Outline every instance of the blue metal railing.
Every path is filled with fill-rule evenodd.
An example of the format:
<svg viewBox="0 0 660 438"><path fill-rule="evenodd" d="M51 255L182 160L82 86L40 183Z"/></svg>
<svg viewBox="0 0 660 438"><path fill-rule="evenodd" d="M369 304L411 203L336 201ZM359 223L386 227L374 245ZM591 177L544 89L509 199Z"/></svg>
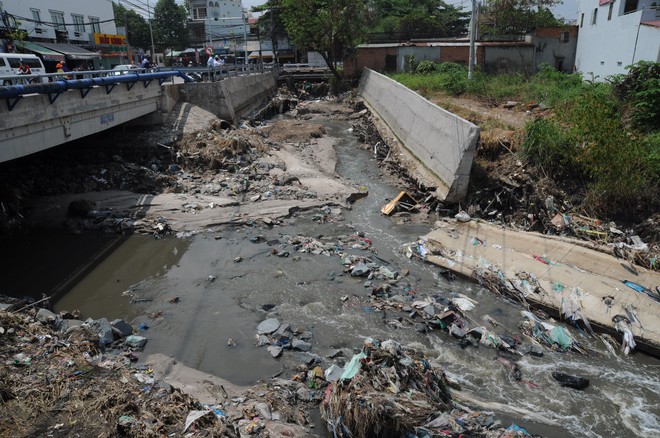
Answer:
<svg viewBox="0 0 660 438"><path fill-rule="evenodd" d="M138 82L143 82L145 87L155 80L162 84L165 80L175 77L180 77L189 83L194 80L183 72L177 70L152 72L144 69L136 69L136 73L132 71L121 74L107 74L117 70L103 71L72 72L41 75L23 75L17 79L27 82L30 78L36 83L27 83L5 86L0 86L0 98L6 99L10 112L23 96L29 94L48 94L50 103L54 103L58 96L69 90L80 90L81 98L85 98L90 89L97 87L105 87L108 95L117 84L126 83L129 89ZM80 79L64 79L63 76L74 77L80 77ZM47 78L52 82L44 82L43 78ZM0 82L6 77L0 76ZM16 76L12 76L12 80L17 80Z"/></svg>

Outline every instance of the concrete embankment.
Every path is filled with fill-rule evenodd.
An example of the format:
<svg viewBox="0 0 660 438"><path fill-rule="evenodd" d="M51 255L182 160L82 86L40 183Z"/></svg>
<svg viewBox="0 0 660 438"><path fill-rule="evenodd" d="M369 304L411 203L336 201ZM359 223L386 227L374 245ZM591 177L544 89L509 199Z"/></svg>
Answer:
<svg viewBox="0 0 660 438"><path fill-rule="evenodd" d="M185 101L202 108L214 114L220 118L235 123L240 116L244 115L257 108L274 95L277 89L276 74L272 73L261 73L263 74L250 75L228 78L215 82L188 83L179 85L177 101Z"/></svg>
<svg viewBox="0 0 660 438"><path fill-rule="evenodd" d="M437 186L437 194L440 198L450 202L456 202L464 198L467 192L471 167L479 135L479 127L432 103L399 83L369 69L365 69L359 87L359 94L365 101L368 106L384 123L409 154L414 163L408 163L412 171Z"/></svg>

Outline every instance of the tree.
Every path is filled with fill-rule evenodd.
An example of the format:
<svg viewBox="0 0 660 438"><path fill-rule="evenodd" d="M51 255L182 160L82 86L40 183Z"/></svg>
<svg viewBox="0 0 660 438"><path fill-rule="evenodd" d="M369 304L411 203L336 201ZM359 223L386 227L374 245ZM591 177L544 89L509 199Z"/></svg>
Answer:
<svg viewBox="0 0 660 438"><path fill-rule="evenodd" d="M174 0L159 0L154 8L152 26L155 43L162 49L169 48L184 48L188 45L189 39L189 34L186 26L187 22L187 11L185 7L181 5L177 5Z"/></svg>
<svg viewBox="0 0 660 438"><path fill-rule="evenodd" d="M148 23L142 16L133 10L129 10L122 5L118 3L113 2L113 8L116 26L126 26L126 22L128 22L128 40L131 46L141 48L146 50L150 45L150 32Z"/></svg>
<svg viewBox="0 0 660 438"><path fill-rule="evenodd" d="M549 9L550 6L561 3L561 0L489 0L488 4L483 8L483 12L480 29L482 35L505 35L509 34L518 35L522 35L530 32L539 27L550 26L558 26L562 24L559 20L557 20Z"/></svg>
<svg viewBox="0 0 660 438"><path fill-rule="evenodd" d="M461 8L450 5L441 0L370 0L367 2L369 31L373 33L399 33L399 39L409 39L418 36L432 36L441 37L460 36L466 33L469 20L469 12L464 12Z"/></svg>
<svg viewBox="0 0 660 438"><path fill-rule="evenodd" d="M252 12L263 12L258 21L259 35L263 35L268 36L271 41L273 52L273 62L277 62L276 57L278 42L278 38L281 36L286 35L286 30L282 18L282 14L277 13L283 9L282 0L268 0L265 4L256 6L252 8Z"/></svg>
<svg viewBox="0 0 660 438"><path fill-rule="evenodd" d="M354 48L359 42L364 32L364 20L365 8L362 0L281 0L282 7L280 14L291 42L298 48L319 52L337 80L342 80L336 66L336 62L341 59L345 52Z"/></svg>

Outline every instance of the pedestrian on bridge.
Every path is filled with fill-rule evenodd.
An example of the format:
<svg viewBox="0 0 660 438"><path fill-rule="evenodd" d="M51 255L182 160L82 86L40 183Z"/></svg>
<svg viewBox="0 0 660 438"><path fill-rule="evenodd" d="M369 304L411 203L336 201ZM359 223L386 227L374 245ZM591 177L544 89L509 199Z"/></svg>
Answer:
<svg viewBox="0 0 660 438"><path fill-rule="evenodd" d="M70 72L70 70L66 65L65 61L62 61L57 63L56 68L56 72L59 73L63 73ZM72 79L72 75L67 75L65 76L61 76L57 78L61 80Z"/></svg>
<svg viewBox="0 0 660 438"><path fill-rule="evenodd" d="M20 64L18 68L18 74L21 75L28 75L32 74L31 69L23 60L24 59L20 59L19 62Z"/></svg>

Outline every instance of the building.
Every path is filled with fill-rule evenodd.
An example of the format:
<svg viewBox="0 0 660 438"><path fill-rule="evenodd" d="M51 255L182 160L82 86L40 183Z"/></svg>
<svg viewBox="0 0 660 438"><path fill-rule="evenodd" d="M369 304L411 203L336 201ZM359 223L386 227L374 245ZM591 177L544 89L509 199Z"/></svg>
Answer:
<svg viewBox="0 0 660 438"><path fill-rule="evenodd" d="M191 25L192 35L193 42L205 42L217 47L228 47L236 43L242 47L244 46L244 37L249 31L249 27L247 21L247 15L242 6L241 0L187 0L188 9L190 14L189 21ZM199 41L201 36L205 37L203 41ZM203 35L199 32L203 27Z"/></svg>
<svg viewBox="0 0 660 438"><path fill-rule="evenodd" d="M575 25L555 28L539 28L532 34L520 38L520 41L477 41L475 45L476 53L476 68L488 74L518 73L531 74L536 72L542 64L546 64L566 73L573 72L573 68L576 50L578 30ZM464 38L458 38L439 41L419 41L400 43L366 44L358 46L355 57L344 60L344 74L348 77L352 77L366 67L376 71L400 72L409 70L410 64L426 60L438 63L449 62L468 65L470 42Z"/></svg>
<svg viewBox="0 0 660 438"><path fill-rule="evenodd" d="M627 73L626 67L641 60L660 62L660 0L579 0L578 5L578 14L579 36L576 55L576 69L584 74L586 78L604 81L609 75Z"/></svg>
<svg viewBox="0 0 660 438"><path fill-rule="evenodd" d="M125 37L117 34L112 3L106 0L50 0L46 2L42 0L0 0L0 11L2 18L0 25L4 32L4 50L35 53L42 58L48 71L54 71L55 63L65 59L70 67L91 67L93 62L95 68L104 67L108 68L120 62L120 57L126 53L126 44ZM12 39L10 33L16 34L17 29L24 32L25 38Z"/></svg>

